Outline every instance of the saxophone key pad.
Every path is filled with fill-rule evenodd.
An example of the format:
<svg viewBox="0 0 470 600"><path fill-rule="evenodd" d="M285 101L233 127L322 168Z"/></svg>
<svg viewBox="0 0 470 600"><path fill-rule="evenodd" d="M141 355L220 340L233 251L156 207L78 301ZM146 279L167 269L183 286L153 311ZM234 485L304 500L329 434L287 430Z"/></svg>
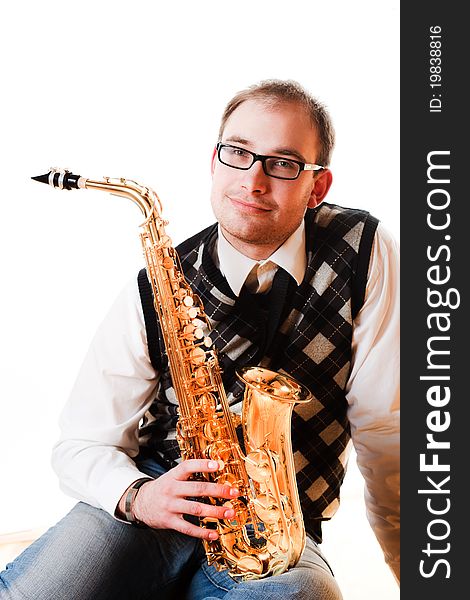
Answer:
<svg viewBox="0 0 470 600"><path fill-rule="evenodd" d="M204 364L205 360L205 352L202 348L198 347L192 348L189 354L190 356L190 362L195 365L200 365Z"/></svg>
<svg viewBox="0 0 470 600"><path fill-rule="evenodd" d="M193 306L188 309L188 316L190 320L191 320L198 316L199 312L199 310L197 307Z"/></svg>
<svg viewBox="0 0 470 600"><path fill-rule="evenodd" d="M162 267L167 270L174 268L174 263L172 259L168 256L162 260Z"/></svg>

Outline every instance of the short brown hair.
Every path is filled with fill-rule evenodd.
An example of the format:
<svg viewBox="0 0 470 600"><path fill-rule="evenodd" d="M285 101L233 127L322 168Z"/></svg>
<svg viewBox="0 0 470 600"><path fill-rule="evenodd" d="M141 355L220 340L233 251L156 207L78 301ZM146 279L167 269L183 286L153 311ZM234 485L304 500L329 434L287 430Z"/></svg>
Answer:
<svg viewBox="0 0 470 600"><path fill-rule="evenodd" d="M231 114L245 101L250 99L261 100L273 105L283 103L294 102L304 107L311 120L313 126L318 133L320 144L320 151L316 161L323 166L329 166L335 139L333 124L325 106L302 87L297 81L289 80L268 79L260 82L238 92L228 103L223 113L219 130L219 141L221 140L226 123Z"/></svg>

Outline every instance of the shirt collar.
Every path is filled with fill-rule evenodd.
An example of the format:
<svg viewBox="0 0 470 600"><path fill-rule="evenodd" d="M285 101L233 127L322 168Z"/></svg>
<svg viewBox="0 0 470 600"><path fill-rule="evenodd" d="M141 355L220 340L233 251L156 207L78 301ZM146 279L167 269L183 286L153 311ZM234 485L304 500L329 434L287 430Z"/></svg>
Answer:
<svg viewBox="0 0 470 600"><path fill-rule="evenodd" d="M257 261L244 255L236 249L224 238L219 224L218 230L217 253L216 261L220 270L227 280L234 294L238 296L248 275L255 264L264 264L269 260L285 270L294 278L299 286L304 278L307 262L305 247L305 227L303 219L301 224L287 240L269 257L261 261Z"/></svg>

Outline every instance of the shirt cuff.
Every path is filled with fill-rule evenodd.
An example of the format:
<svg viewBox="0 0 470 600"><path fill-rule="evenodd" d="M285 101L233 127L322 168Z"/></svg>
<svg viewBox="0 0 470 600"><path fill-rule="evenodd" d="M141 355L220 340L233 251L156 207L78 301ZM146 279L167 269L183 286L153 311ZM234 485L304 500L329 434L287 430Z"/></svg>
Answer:
<svg viewBox="0 0 470 600"><path fill-rule="evenodd" d="M101 507L114 517L117 518L115 513L119 502L122 496L129 486L137 480L143 477L148 477L148 475L140 471L137 468L128 467L113 470L108 476L104 477L97 491L96 495Z"/></svg>

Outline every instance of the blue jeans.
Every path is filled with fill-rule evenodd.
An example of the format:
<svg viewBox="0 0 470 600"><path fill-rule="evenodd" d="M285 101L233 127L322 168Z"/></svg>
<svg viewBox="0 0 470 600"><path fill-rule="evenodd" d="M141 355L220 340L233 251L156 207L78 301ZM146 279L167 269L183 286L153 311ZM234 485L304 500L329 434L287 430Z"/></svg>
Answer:
<svg viewBox="0 0 470 600"><path fill-rule="evenodd" d="M172 530L155 530L148 528L137 528L119 521L104 511L80 502L58 523L26 549L0 575L0 600L139 600L172 598L190 600L213 600L220 597L229 600L284 600L292 598L298 600L340 600L342 597L331 570L314 541L308 538L306 548L298 564L284 574L256 581L240 582L231 578L226 571L218 572L207 564L202 544L199 540ZM155 476L159 471L138 465L144 471Z"/></svg>

